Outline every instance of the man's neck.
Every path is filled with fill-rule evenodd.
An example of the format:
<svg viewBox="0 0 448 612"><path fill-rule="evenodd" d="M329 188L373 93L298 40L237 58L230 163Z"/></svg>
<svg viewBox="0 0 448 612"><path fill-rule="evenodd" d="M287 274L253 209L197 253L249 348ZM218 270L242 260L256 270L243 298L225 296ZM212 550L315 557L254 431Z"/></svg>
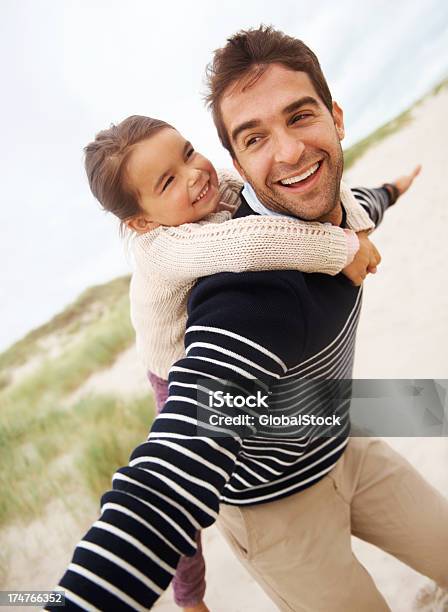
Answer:
<svg viewBox="0 0 448 612"><path fill-rule="evenodd" d="M245 182L242 194L251 209L258 214L277 216L288 216L293 217L293 215L273 210L264 205L258 197L253 188L249 183ZM340 198L338 204L327 214L317 219L309 220L310 221L317 221L323 223L330 223L334 225L340 226L344 219L343 209Z"/></svg>
<svg viewBox="0 0 448 612"><path fill-rule="evenodd" d="M343 211L341 201L339 200L338 204L334 207L332 211L320 218L316 220L322 223L330 223L337 226L341 225L343 218Z"/></svg>

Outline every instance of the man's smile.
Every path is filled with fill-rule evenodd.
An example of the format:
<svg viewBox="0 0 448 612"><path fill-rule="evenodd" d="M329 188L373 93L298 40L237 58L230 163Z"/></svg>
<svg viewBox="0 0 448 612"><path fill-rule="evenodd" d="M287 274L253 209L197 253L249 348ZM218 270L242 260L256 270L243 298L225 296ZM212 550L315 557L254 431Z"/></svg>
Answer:
<svg viewBox="0 0 448 612"><path fill-rule="evenodd" d="M298 172L291 176L286 178L281 179L279 182L283 185L290 185L306 179L309 176L313 174L317 170L319 166L319 162L315 162L305 170Z"/></svg>
<svg viewBox="0 0 448 612"><path fill-rule="evenodd" d="M311 188L317 183L321 174L321 169L323 164L323 160L314 163L305 170L275 182L275 185L290 192L291 191L298 192L302 192Z"/></svg>

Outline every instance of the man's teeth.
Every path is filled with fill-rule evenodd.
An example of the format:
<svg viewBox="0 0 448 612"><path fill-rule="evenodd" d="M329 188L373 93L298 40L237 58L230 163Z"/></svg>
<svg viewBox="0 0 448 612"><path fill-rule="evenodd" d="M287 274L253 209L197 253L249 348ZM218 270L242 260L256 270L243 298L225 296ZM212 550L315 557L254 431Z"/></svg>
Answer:
<svg viewBox="0 0 448 612"><path fill-rule="evenodd" d="M198 201L206 195L209 189L209 183L208 181L206 185L199 195L195 200L194 202L196 202Z"/></svg>
<svg viewBox="0 0 448 612"><path fill-rule="evenodd" d="M310 176L311 175L315 173L319 166L319 163L316 163L316 164L309 168L307 171L300 175L279 181L284 185L290 185L304 180Z"/></svg>

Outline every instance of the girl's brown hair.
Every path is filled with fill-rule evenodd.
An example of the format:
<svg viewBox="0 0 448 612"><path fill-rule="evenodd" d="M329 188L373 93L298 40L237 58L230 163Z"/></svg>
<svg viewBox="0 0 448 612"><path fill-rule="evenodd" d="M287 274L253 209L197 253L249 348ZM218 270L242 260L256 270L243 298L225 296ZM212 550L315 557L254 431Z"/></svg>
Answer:
<svg viewBox="0 0 448 612"><path fill-rule="evenodd" d="M112 124L110 128L102 131L97 134L94 140L85 147L85 168L92 193L105 209L115 215L122 221L121 230L125 230L123 222L140 212L138 196L126 182L126 164L132 150L133 145L151 137L162 129L173 127L161 120L139 115L132 115L116 125Z"/></svg>

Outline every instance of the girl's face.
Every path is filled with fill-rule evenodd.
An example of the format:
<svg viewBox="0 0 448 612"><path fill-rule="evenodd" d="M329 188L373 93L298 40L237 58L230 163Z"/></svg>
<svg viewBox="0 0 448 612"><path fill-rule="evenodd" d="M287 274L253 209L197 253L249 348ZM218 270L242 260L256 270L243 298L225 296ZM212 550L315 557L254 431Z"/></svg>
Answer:
<svg viewBox="0 0 448 612"><path fill-rule="evenodd" d="M172 226L195 222L215 211L218 201L218 179L215 169L209 161L194 150L191 144L182 137L174 128L164 128L149 138L136 144L133 148L126 167L126 181L130 188L135 192L142 211L126 222L130 227L139 232L145 232L159 225Z"/></svg>

